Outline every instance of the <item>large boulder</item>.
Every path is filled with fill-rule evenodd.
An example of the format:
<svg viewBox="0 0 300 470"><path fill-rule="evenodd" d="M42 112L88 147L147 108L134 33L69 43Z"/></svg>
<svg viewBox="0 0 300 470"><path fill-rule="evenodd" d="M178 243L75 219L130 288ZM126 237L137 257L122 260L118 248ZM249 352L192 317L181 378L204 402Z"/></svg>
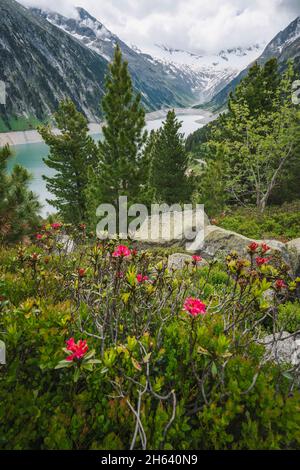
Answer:
<svg viewBox="0 0 300 470"><path fill-rule="evenodd" d="M201 232L203 233L205 226L209 224L209 220L203 209L198 210L172 211L168 211L150 216L145 219L141 226L137 231L130 235L131 239L137 242L146 243L150 245L159 245L164 247L181 246L185 246L186 242L194 239Z"/></svg>
<svg viewBox="0 0 300 470"><path fill-rule="evenodd" d="M300 238L291 241L286 244L287 249L290 257L291 263L294 272L298 277L300 274Z"/></svg>
<svg viewBox="0 0 300 470"><path fill-rule="evenodd" d="M289 254L286 245L276 240L264 240L259 241L251 239L235 232L224 229L214 225L209 225L205 227L204 236L204 240L201 232L200 237L196 237L194 241L188 244L188 250L197 253L199 253L208 258L219 257L224 257L231 251L236 251L239 255L244 256L246 255L248 246L253 242L262 243L266 243L276 252L280 253L288 264L289 262Z"/></svg>

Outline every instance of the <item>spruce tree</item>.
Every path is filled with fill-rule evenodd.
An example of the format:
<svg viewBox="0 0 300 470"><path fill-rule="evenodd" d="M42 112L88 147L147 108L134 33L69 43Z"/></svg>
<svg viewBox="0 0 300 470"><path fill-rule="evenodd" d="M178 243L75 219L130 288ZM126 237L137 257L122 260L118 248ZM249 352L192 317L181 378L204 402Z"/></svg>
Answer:
<svg viewBox="0 0 300 470"><path fill-rule="evenodd" d="M15 165L10 175L7 170L7 163L11 153L11 149L7 146L0 150L0 243L10 243L18 241L24 237L33 233L40 221L39 214L40 205L37 198L28 187L31 177L27 170L18 165Z"/></svg>
<svg viewBox="0 0 300 470"><path fill-rule="evenodd" d="M154 145L152 151L152 156L150 174L150 186L153 188L156 202L163 203L172 204L189 202L191 192L191 188L186 175L188 166L188 157L185 148L185 144L183 134L179 132L182 124L177 120L175 110L168 112L166 119L161 128L157 133Z"/></svg>
<svg viewBox="0 0 300 470"><path fill-rule="evenodd" d="M57 111L54 115L55 121L60 132L59 136L51 130L50 126L43 126L38 129L45 142L50 148L50 152L47 158L44 160L47 166L56 172L53 176L43 176L48 190L54 195L54 199L47 201L58 210L64 221L68 223L79 223L86 220L87 216L86 193L85 193L88 181L88 173L89 167L95 165L97 160L97 146L88 134L88 124L87 120L81 113L77 111L74 103L69 99L61 102Z"/></svg>
<svg viewBox="0 0 300 470"><path fill-rule="evenodd" d="M145 112L141 104L141 95L134 92L131 78L129 74L127 62L122 60L122 55L119 45L115 51L114 60L110 65L106 80L106 92L102 102L102 106L105 123L103 127L103 140L99 142L99 161L97 167L90 173L90 182L87 192L89 202L90 216L91 221L94 222L97 207L102 203L112 203L117 209L119 196L127 196L130 203L139 201L139 197L142 187L146 180L141 156L143 144L146 140L147 134L145 130Z"/></svg>

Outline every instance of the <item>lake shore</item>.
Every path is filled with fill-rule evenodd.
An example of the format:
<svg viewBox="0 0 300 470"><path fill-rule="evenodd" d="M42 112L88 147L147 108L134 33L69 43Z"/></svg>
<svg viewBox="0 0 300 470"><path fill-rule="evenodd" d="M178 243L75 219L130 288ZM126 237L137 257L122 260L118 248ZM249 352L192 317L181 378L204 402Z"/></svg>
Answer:
<svg viewBox="0 0 300 470"><path fill-rule="evenodd" d="M7 144L13 146L36 143L39 143L43 141L39 133L35 130L29 130L25 131L16 131L0 133L0 148ZM176 114L180 121L180 115L199 115L199 120L197 120L199 127L208 123L215 119L217 116L209 111L190 108L175 108ZM146 114L146 121L153 121L159 119L163 119L166 115L169 109L163 109ZM91 135L99 134L104 123L94 123L89 123L89 131ZM53 130L56 131L58 134L58 130Z"/></svg>

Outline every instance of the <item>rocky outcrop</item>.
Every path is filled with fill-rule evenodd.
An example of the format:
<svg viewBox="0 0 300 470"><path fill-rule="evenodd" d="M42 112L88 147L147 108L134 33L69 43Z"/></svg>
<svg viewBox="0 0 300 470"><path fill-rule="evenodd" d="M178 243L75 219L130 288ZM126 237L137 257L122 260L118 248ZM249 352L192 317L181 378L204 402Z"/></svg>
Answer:
<svg viewBox="0 0 300 470"><path fill-rule="evenodd" d="M247 249L250 244L255 241L260 244L263 243L267 243L273 251L280 253L285 261L288 263L290 262L288 246L276 240L254 240L232 231L230 231L214 225L205 226L204 241L199 239L197 244L197 236L193 243L189 244L188 248L195 253L199 253L208 258L221 257L227 254L231 251L236 251L239 255L243 256L247 254Z"/></svg>
<svg viewBox="0 0 300 470"><path fill-rule="evenodd" d="M286 244L288 251L290 259L291 265L295 274L300 277L300 238L291 241Z"/></svg>
<svg viewBox="0 0 300 470"><path fill-rule="evenodd" d="M204 211L195 211L192 210L184 212L184 218L180 212L166 212L162 214L153 215L145 219L139 230L132 234L130 238L134 241L140 243L146 248L157 245L165 248L176 247L189 253L186 259L187 261L189 255L198 254L206 259L219 258L223 258L231 251L235 251L241 256L247 255L249 245L253 242L260 244L265 243L271 248L274 253L280 254L282 258L291 268L294 275L300 276L300 238L291 241L287 243L283 243L277 240L254 240L235 232L224 229L215 225L210 225L209 220ZM181 265L183 261L173 262ZM184 259L182 254L180 259Z"/></svg>
<svg viewBox="0 0 300 470"><path fill-rule="evenodd" d="M300 337L296 335L292 335L287 332L281 332L274 335L270 335L265 337L261 343L265 346L266 350L266 356L268 359L278 363L284 363L291 364L297 367L300 363Z"/></svg>
<svg viewBox="0 0 300 470"><path fill-rule="evenodd" d="M132 240L139 242L145 242L150 245L158 245L166 247L177 246L181 246L187 249L189 244L201 234L204 236L204 229L209 223L209 219L203 210L196 210L176 211L158 213L146 218L139 229L131 235Z"/></svg>

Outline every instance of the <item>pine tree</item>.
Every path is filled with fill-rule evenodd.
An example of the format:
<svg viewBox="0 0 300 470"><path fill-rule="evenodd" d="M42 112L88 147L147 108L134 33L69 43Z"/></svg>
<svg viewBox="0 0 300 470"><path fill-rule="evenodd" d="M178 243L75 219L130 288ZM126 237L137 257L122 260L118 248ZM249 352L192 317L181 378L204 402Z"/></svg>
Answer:
<svg viewBox="0 0 300 470"><path fill-rule="evenodd" d="M87 216L86 194L85 193L88 181L88 171L90 167L96 164L97 158L97 146L88 134L88 123L85 117L81 113L77 111L75 105L70 99L61 102L58 110L54 115L57 127L60 131L60 135L56 135L48 126L43 126L38 129L45 142L50 148L50 152L47 158L44 160L47 166L55 172L54 176L43 176L47 184L47 189L56 197L52 200L47 201L58 210L65 222L70 223L79 223L86 220Z"/></svg>
<svg viewBox="0 0 300 470"><path fill-rule="evenodd" d="M9 175L7 171L7 163L11 153L11 149L7 146L0 150L0 242L7 243L15 242L32 233L39 223L40 219L38 214L40 207L37 197L30 191L28 187L31 177L27 170L17 164Z"/></svg>
<svg viewBox="0 0 300 470"><path fill-rule="evenodd" d="M188 166L188 157L185 148L184 137L179 131L181 127L181 123L177 120L175 110L168 112L166 120L161 128L157 133L154 145L152 151L152 156L150 174L150 186L153 188L156 202L169 204L184 203L189 201L191 193L191 188L186 175Z"/></svg>
<svg viewBox="0 0 300 470"><path fill-rule="evenodd" d="M141 186L146 182L141 156L142 147L146 140L147 134L145 130L145 112L141 104L141 96L134 93L132 82L128 70L128 63L122 60L122 55L119 45L115 51L114 59L110 66L106 81L106 93L102 102L102 106L105 122L103 129L103 140L99 142L99 161L97 167L90 173L90 182L87 192L89 203L91 221L95 221L96 208L102 203L112 203L117 209L119 196L127 196L129 203L138 202Z"/></svg>
<svg viewBox="0 0 300 470"><path fill-rule="evenodd" d="M149 135L147 139L146 143L144 147L141 161L142 173L145 177L145 181L142 187L142 193L140 197L140 203L144 204L150 209L151 205L155 200L155 189L151 185L151 167L152 163L153 153L159 133L159 131L152 130Z"/></svg>

